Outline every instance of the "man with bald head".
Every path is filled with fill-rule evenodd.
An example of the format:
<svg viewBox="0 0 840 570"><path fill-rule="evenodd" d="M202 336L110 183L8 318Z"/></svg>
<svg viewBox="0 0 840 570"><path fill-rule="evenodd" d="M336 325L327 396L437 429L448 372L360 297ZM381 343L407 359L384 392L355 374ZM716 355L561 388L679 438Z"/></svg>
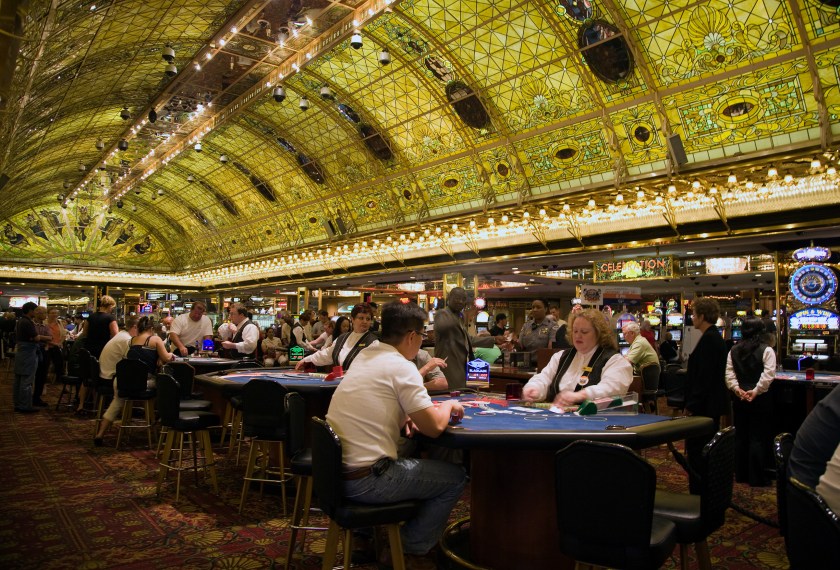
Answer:
<svg viewBox="0 0 840 570"><path fill-rule="evenodd" d="M447 307L436 311L434 319L435 343L435 357L446 360L447 365L443 372L447 380L449 390L459 390L466 387L466 364L475 358L473 351L473 346L488 347L505 343L504 336L492 337L473 337L468 334L463 318L462 312L467 303L467 293L463 288L457 287L452 289L447 297Z"/></svg>

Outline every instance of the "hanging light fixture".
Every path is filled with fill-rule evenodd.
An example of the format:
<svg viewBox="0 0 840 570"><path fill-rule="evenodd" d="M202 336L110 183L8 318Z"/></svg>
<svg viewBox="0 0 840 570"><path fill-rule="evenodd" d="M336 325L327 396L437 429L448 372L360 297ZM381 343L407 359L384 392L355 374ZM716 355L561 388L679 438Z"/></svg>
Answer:
<svg viewBox="0 0 840 570"><path fill-rule="evenodd" d="M128 120L131 118L131 114L127 106L124 106L120 113L120 117L124 120Z"/></svg>
<svg viewBox="0 0 840 570"><path fill-rule="evenodd" d="M98 138L95 145L97 150L102 151L104 148L104 141L100 138Z"/></svg>
<svg viewBox="0 0 840 570"><path fill-rule="evenodd" d="M357 31L351 37L350 43L351 47L358 50L362 47L362 38L361 34Z"/></svg>
<svg viewBox="0 0 840 570"><path fill-rule="evenodd" d="M310 106L308 99L305 96L301 98L299 105L300 109L304 111L308 110Z"/></svg>
<svg viewBox="0 0 840 570"><path fill-rule="evenodd" d="M121 151L126 151L128 148L128 142L127 140L123 138L118 143L118 149Z"/></svg>

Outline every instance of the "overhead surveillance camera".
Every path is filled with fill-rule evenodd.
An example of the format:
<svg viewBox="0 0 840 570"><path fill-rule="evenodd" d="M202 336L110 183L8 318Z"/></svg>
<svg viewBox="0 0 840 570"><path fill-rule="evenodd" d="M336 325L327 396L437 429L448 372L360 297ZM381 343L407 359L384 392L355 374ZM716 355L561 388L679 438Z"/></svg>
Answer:
<svg viewBox="0 0 840 570"><path fill-rule="evenodd" d="M284 101L286 97L285 89L281 86L276 86L273 92L273 97L276 102L280 103Z"/></svg>
<svg viewBox="0 0 840 570"><path fill-rule="evenodd" d="M101 138L96 141L96 149L100 151L102 151L104 148L104 143L102 139Z"/></svg>
<svg viewBox="0 0 840 570"><path fill-rule="evenodd" d="M188 175L187 180L190 183L194 182L194 177L192 175Z"/></svg>
<svg viewBox="0 0 840 570"><path fill-rule="evenodd" d="M123 202L122 200L117 200L116 205L119 208L123 208L124 203Z"/></svg>
<svg viewBox="0 0 840 570"><path fill-rule="evenodd" d="M86 166L82 163L80 162L78 166L78 171L83 172L86 170Z"/></svg>
<svg viewBox="0 0 840 570"><path fill-rule="evenodd" d="M166 66L165 70L165 74L170 77L174 77L177 73L177 67L173 64L171 63Z"/></svg>
<svg viewBox="0 0 840 570"><path fill-rule="evenodd" d="M202 146L200 142L197 142L194 147L194 150L197 152L202 152Z"/></svg>
<svg viewBox="0 0 840 570"><path fill-rule="evenodd" d="M390 64L391 62L391 58L390 54L387 50L383 50L379 53L379 57L378 60L380 64L384 66Z"/></svg>
<svg viewBox="0 0 840 570"><path fill-rule="evenodd" d="M157 194L159 196L163 196L164 194L164 193L163 189L158 189Z"/></svg>
<svg viewBox="0 0 840 570"><path fill-rule="evenodd" d="M131 118L131 114L127 107L125 107L120 111L120 116L123 120L127 120Z"/></svg>
<svg viewBox="0 0 840 570"><path fill-rule="evenodd" d="M226 164L229 160L228 156L226 154L222 154L220 157L220 162L224 164Z"/></svg>
<svg viewBox="0 0 840 570"><path fill-rule="evenodd" d="M306 97L302 97L299 104L300 109L304 111L308 110L310 106L308 99Z"/></svg>
<svg viewBox="0 0 840 570"><path fill-rule="evenodd" d="M171 46L167 45L162 51L162 58L168 63L174 62L175 56L175 51Z"/></svg>
<svg viewBox="0 0 840 570"><path fill-rule="evenodd" d="M125 139L121 139L118 143L118 149L121 151L126 151L128 148L128 141Z"/></svg>
<svg viewBox="0 0 840 570"><path fill-rule="evenodd" d="M351 47L358 50L362 47L362 37L360 33L357 32L352 35L350 42Z"/></svg>
<svg viewBox="0 0 840 570"><path fill-rule="evenodd" d="M320 95L323 99L330 100L334 100L335 98L331 90L328 86L322 86L320 90Z"/></svg>

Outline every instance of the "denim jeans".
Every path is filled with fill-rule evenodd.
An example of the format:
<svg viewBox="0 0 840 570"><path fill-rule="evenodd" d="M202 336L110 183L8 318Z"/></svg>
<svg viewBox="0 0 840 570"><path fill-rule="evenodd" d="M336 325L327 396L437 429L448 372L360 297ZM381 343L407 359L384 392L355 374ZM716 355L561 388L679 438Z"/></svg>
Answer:
<svg viewBox="0 0 840 570"><path fill-rule="evenodd" d="M39 346L35 343L19 341L16 346L13 393L14 407L17 409L31 409L33 405L33 390L39 359Z"/></svg>
<svg viewBox="0 0 840 570"><path fill-rule="evenodd" d="M406 500L423 500L422 505L417 515L400 528L404 551L409 554L423 555L436 545L442 534L451 511L463 493L466 483L465 471L459 466L439 461L405 458L394 461L386 471L379 475L372 474L361 479L344 481L346 498L357 502L370 504L391 503Z"/></svg>

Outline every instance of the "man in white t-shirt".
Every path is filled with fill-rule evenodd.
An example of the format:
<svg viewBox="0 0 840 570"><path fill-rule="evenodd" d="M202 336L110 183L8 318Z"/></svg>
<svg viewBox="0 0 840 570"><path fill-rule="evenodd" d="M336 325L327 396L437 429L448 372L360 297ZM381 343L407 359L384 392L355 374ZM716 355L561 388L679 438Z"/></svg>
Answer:
<svg viewBox="0 0 840 570"><path fill-rule="evenodd" d="M463 418L463 407L457 400L448 400L435 407L423 383L423 379L412 360L417 354L424 336L423 325L425 314L416 304L389 303L382 311L382 336L380 342L360 352L333 395L326 419L342 440L344 490L354 501L374 504L420 499L423 503L418 514L401 528L402 542L408 565L419 566L432 562L424 557L441 537L450 512L462 494L465 484L465 473L460 466L428 459L398 458L397 446L401 431L420 432L429 437L437 437L446 429L451 417Z"/></svg>
<svg viewBox="0 0 840 570"><path fill-rule="evenodd" d="M172 323L169 336L176 350L183 356L188 356L188 347L193 346L197 340L200 342L206 339L212 339L213 333L213 327L209 317L205 316L206 306L202 301L197 301L193 305L189 313L184 313L178 316Z"/></svg>

